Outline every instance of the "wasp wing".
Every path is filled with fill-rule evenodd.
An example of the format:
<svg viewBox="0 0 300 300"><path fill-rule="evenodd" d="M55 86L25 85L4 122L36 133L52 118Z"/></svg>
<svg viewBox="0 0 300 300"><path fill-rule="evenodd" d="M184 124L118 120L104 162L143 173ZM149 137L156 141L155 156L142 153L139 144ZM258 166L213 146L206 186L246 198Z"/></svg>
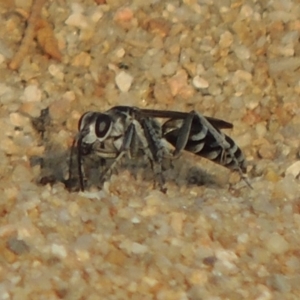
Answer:
<svg viewBox="0 0 300 300"><path fill-rule="evenodd" d="M144 116L147 117L175 119L186 119L189 114L190 113L168 110L164 110L144 109L139 109L140 113ZM228 129L233 128L233 124L230 123L223 120L211 117L208 117L204 116L211 124L214 127L218 129Z"/></svg>

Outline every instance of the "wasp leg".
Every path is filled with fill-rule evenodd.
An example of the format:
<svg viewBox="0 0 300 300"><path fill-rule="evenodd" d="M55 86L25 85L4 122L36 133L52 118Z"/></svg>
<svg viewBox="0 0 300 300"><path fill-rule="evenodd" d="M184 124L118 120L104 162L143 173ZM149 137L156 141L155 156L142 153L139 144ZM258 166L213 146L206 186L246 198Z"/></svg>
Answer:
<svg viewBox="0 0 300 300"><path fill-rule="evenodd" d="M134 137L136 134L135 124L131 123L126 130L124 136L123 142L120 149L118 154L116 154L115 159L112 164L103 171L100 177L100 182L103 182L110 172L114 169L117 164L125 154L131 155L129 154L132 143L135 138Z"/></svg>
<svg viewBox="0 0 300 300"><path fill-rule="evenodd" d="M164 188L165 180L162 173L162 160L165 156L165 149L161 142L161 132L156 132L154 127L148 119L142 119L141 123L144 132L144 136L146 139L147 145L145 145L144 150L145 154L148 156L155 178L155 182L157 182L161 191L165 193L167 188Z"/></svg>
<svg viewBox="0 0 300 300"><path fill-rule="evenodd" d="M181 152L185 149L186 145L187 145L191 130L192 123L195 115L194 114L193 112L192 112L188 114L188 115L184 120L182 126L179 128L178 135L176 142L175 149L173 153L173 155L175 158L179 156Z"/></svg>

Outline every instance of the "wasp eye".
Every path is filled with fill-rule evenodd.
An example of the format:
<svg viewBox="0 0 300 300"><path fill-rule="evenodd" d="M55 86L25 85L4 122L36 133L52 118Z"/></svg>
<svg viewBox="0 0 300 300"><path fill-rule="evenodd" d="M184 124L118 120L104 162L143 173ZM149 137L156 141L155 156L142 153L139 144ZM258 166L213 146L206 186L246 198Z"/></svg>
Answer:
<svg viewBox="0 0 300 300"><path fill-rule="evenodd" d="M112 126L112 122L111 117L105 114L100 114L102 115L99 115L96 121L95 128L95 133L98 138L105 138L109 133Z"/></svg>

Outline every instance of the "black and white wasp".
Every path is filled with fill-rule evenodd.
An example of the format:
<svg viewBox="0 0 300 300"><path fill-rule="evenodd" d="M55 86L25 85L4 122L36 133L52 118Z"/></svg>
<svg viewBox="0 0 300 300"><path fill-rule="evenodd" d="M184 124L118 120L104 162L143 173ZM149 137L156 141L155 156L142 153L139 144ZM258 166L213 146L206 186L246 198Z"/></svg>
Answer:
<svg viewBox="0 0 300 300"><path fill-rule="evenodd" d="M188 151L217 163L232 170L237 170L242 176L246 171L246 162L243 154L241 150L231 138L223 133L220 129L233 128L232 124L225 121L209 117L206 117L195 111L189 112L191 113L162 110L141 109L136 107L124 106L116 106L103 113L97 112L88 112L82 115L79 121L78 128L79 131L73 145L72 150L77 144L77 159L80 189L84 191L84 174L82 164L82 157L94 153L102 159L112 159L113 163L111 164L102 171L99 180L103 181L110 172L125 154L131 157L135 157L140 150L149 158L156 180L163 191L164 180L162 173L162 162L164 158L176 157L184 150ZM172 153L166 142L166 141L175 147ZM162 125L158 122L157 118L163 119L167 119Z"/></svg>

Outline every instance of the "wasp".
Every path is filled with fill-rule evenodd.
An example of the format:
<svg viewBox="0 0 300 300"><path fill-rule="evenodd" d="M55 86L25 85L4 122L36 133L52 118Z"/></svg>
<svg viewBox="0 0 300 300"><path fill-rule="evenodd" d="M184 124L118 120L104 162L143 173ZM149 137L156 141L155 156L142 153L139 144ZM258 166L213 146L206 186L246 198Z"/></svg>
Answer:
<svg viewBox="0 0 300 300"><path fill-rule="evenodd" d="M73 144L72 149L77 145L77 160L80 190L84 191L84 174L82 166L82 158L87 155L94 153L105 161L111 158L113 162L101 172L100 181L104 181L106 177L121 159L126 155L130 158L136 157L138 152L142 151L150 161L153 172L161 190L164 190L164 179L162 173L162 162L164 158L175 158L179 156L183 150L188 151L217 163L229 169L238 171L249 185L244 176L246 172L246 161L242 151L230 137L221 131L221 129L233 128L232 124L219 119L204 116L198 112L194 111L188 112L181 112L166 110L141 109L137 107L125 106L116 106L105 112L87 112L82 115L78 124L78 134ZM168 144L172 145L174 149L172 152ZM162 124L156 119L164 119Z"/></svg>

